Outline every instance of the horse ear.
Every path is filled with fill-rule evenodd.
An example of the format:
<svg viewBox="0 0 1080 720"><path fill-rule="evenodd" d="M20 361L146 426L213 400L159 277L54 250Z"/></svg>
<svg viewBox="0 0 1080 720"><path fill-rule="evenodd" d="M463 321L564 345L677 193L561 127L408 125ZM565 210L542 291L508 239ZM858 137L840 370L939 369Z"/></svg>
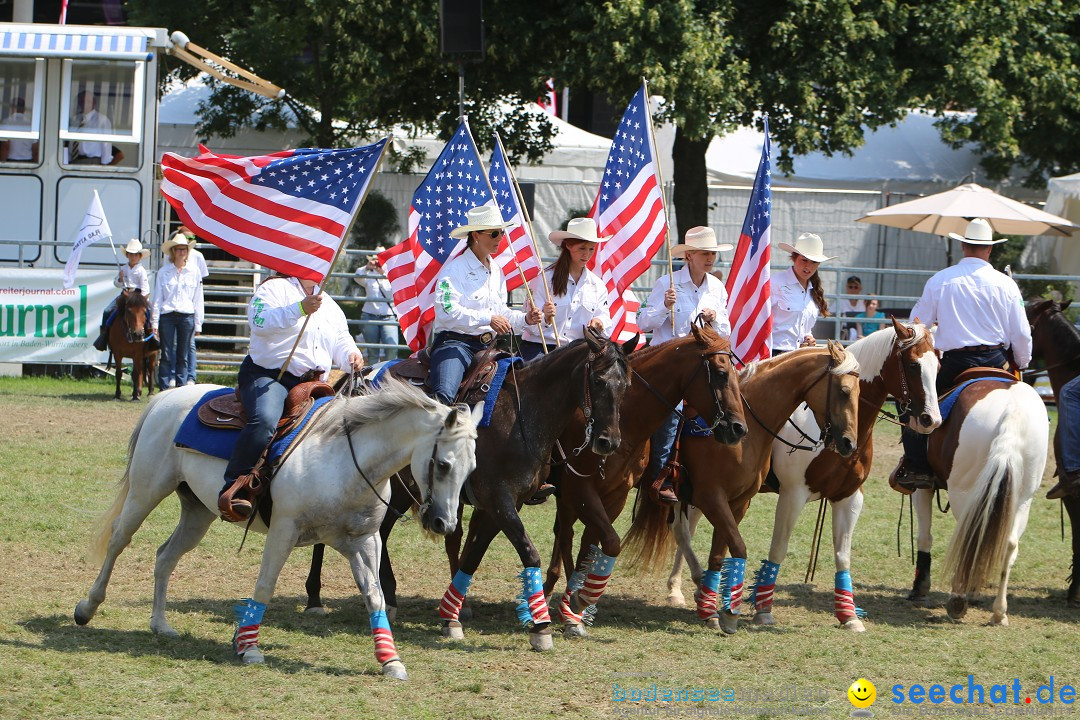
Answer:
<svg viewBox="0 0 1080 720"><path fill-rule="evenodd" d="M890 315L894 329L898 337L905 339L910 339L914 334L914 329L906 326L902 323L898 321L895 315Z"/></svg>
<svg viewBox="0 0 1080 720"><path fill-rule="evenodd" d="M621 348L624 354L627 355L631 354L637 347L640 337L640 333L636 333L632 338L622 344Z"/></svg>
<svg viewBox="0 0 1080 720"><path fill-rule="evenodd" d="M479 426L484 414L485 402L480 400L472 409L471 417L474 425Z"/></svg>
<svg viewBox="0 0 1080 720"><path fill-rule="evenodd" d="M597 353L603 350L606 339L603 335L591 327L586 326L583 335L588 345L592 351Z"/></svg>
<svg viewBox="0 0 1080 720"><path fill-rule="evenodd" d="M1073 300L1067 300L1059 304L1059 310L1063 312L1064 311L1071 305L1072 301Z"/></svg>
<svg viewBox="0 0 1080 720"><path fill-rule="evenodd" d="M458 420L459 406L454 406L448 413L444 422L444 428L449 430L456 426Z"/></svg>
<svg viewBox="0 0 1080 720"><path fill-rule="evenodd" d="M828 342L828 349L833 360L838 364L842 362L846 359L844 347L841 344L834 340L830 339Z"/></svg>

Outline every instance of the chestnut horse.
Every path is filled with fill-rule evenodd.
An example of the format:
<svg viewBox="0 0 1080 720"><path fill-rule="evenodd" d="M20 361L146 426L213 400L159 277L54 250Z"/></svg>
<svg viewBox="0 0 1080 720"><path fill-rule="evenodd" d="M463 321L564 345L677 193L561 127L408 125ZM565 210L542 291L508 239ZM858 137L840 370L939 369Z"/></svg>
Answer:
<svg viewBox="0 0 1080 720"><path fill-rule="evenodd" d="M632 383L623 399L620 415L622 446L607 459L589 451L569 459L562 476L555 529L555 542L544 588L549 595L560 575L560 561L569 577L573 577L573 525L579 517L585 525L578 562L588 576L587 587L573 579L559 607L567 634L584 635L581 613L594 607L603 593L622 544L612 524L622 511L631 486L629 469L638 462L643 446L682 400L710 422L716 442L735 444L748 432L742 413L742 401L732 364L730 343L709 326L691 325L691 334L633 353L630 357ZM582 435L583 418L578 416L562 436L562 446L568 448Z"/></svg>
<svg viewBox="0 0 1080 720"><path fill-rule="evenodd" d="M1060 389L1068 382L1080 374L1080 331L1062 315L1070 303L1057 303L1051 300L1041 300L1028 303L1026 307L1028 319L1032 326L1033 358L1043 362L1056 397L1060 397ZM1068 580L1067 603L1070 608L1080 608L1080 531L1080 495L1071 494L1062 499L1073 529L1071 574ZM1059 472L1062 471L1060 425L1055 432L1054 443Z"/></svg>
<svg viewBox="0 0 1080 720"><path fill-rule="evenodd" d="M121 399L121 383L124 358L132 358L132 401L140 401L143 382L147 382L149 395L153 394L158 350L148 350L145 341L145 330L149 320L149 300L137 289L124 289L117 300L115 318L108 330L108 346L114 360L116 369L116 384L115 399Z"/></svg>

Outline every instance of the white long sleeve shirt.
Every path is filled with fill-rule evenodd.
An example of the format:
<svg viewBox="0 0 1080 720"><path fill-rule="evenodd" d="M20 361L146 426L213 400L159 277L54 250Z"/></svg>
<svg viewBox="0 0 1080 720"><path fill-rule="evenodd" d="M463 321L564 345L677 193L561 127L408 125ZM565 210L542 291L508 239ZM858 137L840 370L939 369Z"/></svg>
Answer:
<svg viewBox="0 0 1080 720"><path fill-rule="evenodd" d="M251 333L248 353L255 364L268 369L279 369L285 362L300 332L305 317L300 305L306 294L299 281L294 278L272 277L258 287L249 304L248 320ZM286 370L298 376L315 369L323 371L324 379L333 365L343 368L349 367L349 354L359 351L350 333L345 315L334 299L324 293L321 307L312 314Z"/></svg>
<svg viewBox="0 0 1080 720"><path fill-rule="evenodd" d="M772 320L772 350L790 351L799 348L805 336L812 335L813 327L819 315L819 310L811 295L813 284L808 282L805 290L796 277L793 269L789 267L773 276L770 281Z"/></svg>
<svg viewBox="0 0 1080 720"><path fill-rule="evenodd" d="M365 299L363 307L363 312L380 317L391 317L395 314L389 301L393 296L389 280L384 277L364 277Z"/></svg>
<svg viewBox="0 0 1080 720"><path fill-rule="evenodd" d="M938 327L933 344L943 352L967 347L1002 345L1012 349L1014 359L1020 368L1026 368L1031 359L1032 340L1021 293L1015 281L995 269L986 261L973 257L965 257L956 264L938 272L927 281L922 296L910 313L912 317L929 326L936 322Z"/></svg>
<svg viewBox="0 0 1080 720"><path fill-rule="evenodd" d="M448 331L476 336L488 332L494 332L490 324L491 316L504 316L517 334L525 327L525 313L508 307L506 286L501 269L495 259L489 259L489 267L485 267L470 249L466 249L463 253L445 264L437 281L435 292L435 317L433 325L433 334Z"/></svg>
<svg viewBox="0 0 1080 720"><path fill-rule="evenodd" d="M602 280L588 269L584 269L579 279L575 282L572 276L568 276L566 292L562 295L552 295L552 300L556 307L554 325L547 325L545 321L535 326L525 326L521 339L537 343L541 343L541 330L549 347L554 347L556 329L561 343L583 338L583 328L593 319L602 320L604 335L610 335L613 325L610 313L607 289ZM529 284L536 306L542 308L547 298L544 281L548 289L552 288L554 268L548 268L544 273L544 278L537 276Z"/></svg>
<svg viewBox="0 0 1080 720"><path fill-rule="evenodd" d="M201 332L204 316L204 305L202 280L194 264L189 263L179 271L173 263L167 263L160 268L157 274L152 300L152 325L155 329L160 327L159 320L162 314L173 312L194 315L194 332Z"/></svg>
<svg viewBox="0 0 1080 720"><path fill-rule="evenodd" d="M730 337L731 329L728 314L728 297L723 282L707 272L700 287L693 284L688 267L684 266L673 275L677 301L670 310L665 306L664 297L672 278L665 274L658 279L652 290L648 299L638 312L638 325L641 330L653 333L652 345L657 345L671 339L688 335L691 323L703 309L712 309L715 313L715 318L711 325L723 338ZM675 330L673 334L670 318L673 311L675 316Z"/></svg>
<svg viewBox="0 0 1080 720"><path fill-rule="evenodd" d="M145 297L150 298L150 287L147 270L140 263L132 267L128 265L122 266L121 271L121 276L113 281L114 286L122 289L126 287L131 287L138 288Z"/></svg>

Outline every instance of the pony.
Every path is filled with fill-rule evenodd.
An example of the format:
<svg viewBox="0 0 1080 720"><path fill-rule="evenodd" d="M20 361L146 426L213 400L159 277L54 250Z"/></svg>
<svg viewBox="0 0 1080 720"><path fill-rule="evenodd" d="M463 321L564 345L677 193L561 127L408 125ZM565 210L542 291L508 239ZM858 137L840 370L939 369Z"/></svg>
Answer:
<svg viewBox="0 0 1080 720"><path fill-rule="evenodd" d="M1032 328L1033 358L1043 361L1054 393L1058 396L1063 385L1080 374L1080 331L1062 314L1069 306L1070 302L1060 303L1049 300L1037 300L1026 304L1027 316ZM1072 494L1062 499L1073 529L1071 574L1068 580L1067 603L1070 608L1080 608L1080 573L1076 572L1080 565L1080 535L1077 531L1080 526L1080 496ZM1060 472L1061 460L1060 424L1054 436L1054 446Z"/></svg>
<svg viewBox="0 0 1080 720"><path fill-rule="evenodd" d="M957 520L946 555L944 573L951 578L951 595L945 606L949 619L959 622L966 614L970 596L996 572L998 574L997 593L993 603L991 624L1007 626L1007 590L1009 577L1028 518L1033 497L1042 480L1049 442L1049 421L1044 403L1033 387L1024 383L982 379L962 388L948 417L929 438L928 457L935 476L948 482L949 502ZM926 604L930 587L932 500L932 490L915 490L912 503L917 520L917 574L908 598L918 605Z"/></svg>
<svg viewBox="0 0 1080 720"><path fill-rule="evenodd" d="M462 606L474 575L491 541L501 531L516 549L523 566L517 616L529 630L530 647L541 652L553 648L548 610L544 600L540 572L540 556L521 521L518 508L538 489L541 470L546 471L554 444L577 412L585 415L584 434L574 439L573 447L590 448L599 456L608 456L620 446L620 404L629 384L627 354L636 346L636 337L623 346L590 329L583 338L555 350L508 374L501 392L495 401L490 425L479 428L476 447L477 465L466 486L467 499L474 506L463 550L460 531L446 535L445 546L452 580L439 606L442 637L463 640ZM391 503L397 512L387 514L381 532L384 548L379 578L393 612L396 607L396 579L385 544L397 518L411 506L409 473L401 473L402 481L394 484ZM307 583L308 608L320 612L321 556L316 547Z"/></svg>
<svg viewBox="0 0 1080 720"><path fill-rule="evenodd" d="M893 319L892 326L877 331L846 347L860 365L857 452L845 458L818 445L811 449L793 449L806 435L813 436L820 430L811 412L799 407L773 444L771 465L780 482L770 551L756 573L751 595L754 599L754 624L774 625L772 606L779 567L787 555L789 540L800 513L808 502L827 499L831 507L835 566L834 615L844 629L860 632L866 629L855 606L850 575L852 537L864 502L862 487L872 468L874 427L888 395L894 396L909 419L911 429L927 434L941 424L936 385L939 362L934 349L932 333L922 324L905 325ZM669 598L677 604L680 599L678 565L669 579Z"/></svg>
<svg viewBox="0 0 1080 720"><path fill-rule="evenodd" d="M622 445L608 459L587 451L567 461L557 501L557 517L554 528L555 540L543 590L550 595L560 576L560 562L571 580L561 602L552 598L563 619L565 635L585 635L582 614L591 616L610 578L622 542L612 523L621 514L632 485L629 468L640 461L641 450L659 426L675 409L681 400L701 413L713 429L714 440L726 444L736 444L747 432L736 373L733 369L730 343L708 325L692 325L689 335L638 351L629 356L633 381L623 399L620 415ZM574 576L573 545L574 523L579 519L585 524L577 566L582 570ZM580 435L583 418L576 418L564 434L564 446Z"/></svg>
<svg viewBox="0 0 1080 720"><path fill-rule="evenodd" d="M425 529L451 533L457 523L459 495L466 478L475 466L476 421L482 411L482 403L471 414L467 406L445 407L401 382L390 381L373 394L332 400L321 414L308 422L314 425L280 465L268 491L273 503L269 526L257 512L248 527L267 534L259 575L253 596L237 606L237 629L233 641L235 653L247 664L264 662L257 640L262 617L286 559L294 547L322 542L345 555L368 609L375 645L375 655L384 675L407 680L407 673L395 648L377 575L381 547L378 530L386 511L390 476L406 466L411 467L421 495L421 519ZM103 565L88 595L75 609L76 624L87 625L103 601L115 561L149 513L173 492L180 498L181 517L169 539L158 549L150 630L160 635L177 636L165 616L169 579L182 555L196 547L218 515L217 498L227 461L177 447L172 440L187 415L214 386L203 384L178 388L153 398L139 420L129 442L129 462L113 505L102 517L91 545L91 557Z"/></svg>
<svg viewBox="0 0 1080 720"><path fill-rule="evenodd" d="M732 634L737 631L745 572L747 551L738 527L769 466L769 456L774 438L800 403L805 402L822 431L819 443L828 445L845 458L857 451L857 411L860 393L858 360L838 343L830 340L827 347L801 349L747 365L740 373L740 388L748 411L756 425L738 445L728 447L697 437L683 438L682 459L692 482L690 494L675 507L673 525L669 528L667 509L649 501L641 506L625 540L633 547L641 564L650 569L679 546L672 577L681 578L678 567L685 556L698 589L695 595L697 616L710 628ZM706 569L699 563L691 547L692 526L703 513L714 527ZM669 598L682 595L677 582L669 581Z"/></svg>
<svg viewBox="0 0 1080 720"><path fill-rule="evenodd" d="M132 401L140 401L143 382L147 381L148 395L152 396L154 391L153 377L156 371L157 350L147 350L144 335L148 321L149 301L138 289L123 289L117 301L115 319L109 328L107 339L109 350L115 362L116 372L116 382L115 399L121 399L121 383L123 363L124 358L132 358Z"/></svg>

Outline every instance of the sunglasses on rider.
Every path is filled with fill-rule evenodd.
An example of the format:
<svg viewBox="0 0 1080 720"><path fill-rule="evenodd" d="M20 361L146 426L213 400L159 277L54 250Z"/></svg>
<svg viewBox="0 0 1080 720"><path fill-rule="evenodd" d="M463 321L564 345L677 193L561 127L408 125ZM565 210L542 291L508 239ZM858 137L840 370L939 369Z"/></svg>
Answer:
<svg viewBox="0 0 1080 720"><path fill-rule="evenodd" d="M492 239L498 238L503 235L503 230L499 229L492 230L485 233Z"/></svg>

